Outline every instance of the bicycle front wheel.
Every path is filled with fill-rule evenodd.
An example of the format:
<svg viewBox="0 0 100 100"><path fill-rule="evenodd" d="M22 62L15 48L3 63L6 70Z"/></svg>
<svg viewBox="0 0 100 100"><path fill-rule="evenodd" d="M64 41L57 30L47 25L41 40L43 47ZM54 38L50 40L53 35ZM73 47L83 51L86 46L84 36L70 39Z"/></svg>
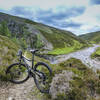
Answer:
<svg viewBox="0 0 100 100"><path fill-rule="evenodd" d="M40 91L40 92L45 93L49 93L50 83L50 82L52 78L52 71L50 67L46 64L42 62L40 62L36 64L34 68L35 74L36 72L34 79L35 83L37 87Z"/></svg>
<svg viewBox="0 0 100 100"><path fill-rule="evenodd" d="M15 63L11 65L7 68L7 69L6 73L9 79L9 81L11 81L13 83L19 84L24 82L28 80L29 76L29 73L27 67L26 68L25 64Z"/></svg>

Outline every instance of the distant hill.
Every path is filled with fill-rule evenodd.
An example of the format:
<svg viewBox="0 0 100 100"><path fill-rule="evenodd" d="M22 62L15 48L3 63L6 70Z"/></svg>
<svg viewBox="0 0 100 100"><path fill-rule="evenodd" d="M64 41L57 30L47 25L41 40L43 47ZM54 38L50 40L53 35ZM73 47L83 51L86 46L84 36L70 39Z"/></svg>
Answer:
<svg viewBox="0 0 100 100"><path fill-rule="evenodd" d="M85 40L97 43L100 43L100 31L98 31L96 32L89 33L82 35L79 36L79 37Z"/></svg>
<svg viewBox="0 0 100 100"><path fill-rule="evenodd" d="M9 15L4 13L0 13L0 20L1 26L4 21L6 21L7 25L8 28L11 34L11 38L12 37L19 39L19 41L23 41L23 45L27 46L31 46L35 40L35 38L36 40L35 36L39 37L37 39L38 40L36 45L38 46L36 47L43 47L44 49L51 50L55 50L61 48L59 49L64 48L69 48L74 49L71 51L82 48L86 46L87 46L86 42L85 42L81 39L75 35L71 32L59 29L49 26L39 23L33 21L28 19L22 18L15 16ZM76 46L77 45L79 46Z"/></svg>

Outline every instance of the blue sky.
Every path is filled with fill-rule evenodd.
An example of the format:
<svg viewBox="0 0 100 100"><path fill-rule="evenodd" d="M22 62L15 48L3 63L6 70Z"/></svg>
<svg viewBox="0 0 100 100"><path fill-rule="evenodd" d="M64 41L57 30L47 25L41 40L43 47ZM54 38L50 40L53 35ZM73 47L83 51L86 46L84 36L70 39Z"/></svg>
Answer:
<svg viewBox="0 0 100 100"><path fill-rule="evenodd" d="M77 35L84 34L90 32L99 31L100 29L100 0L0 0L0 12L2 12L18 16L30 19L34 21L49 25L58 28L70 31L76 34Z"/></svg>

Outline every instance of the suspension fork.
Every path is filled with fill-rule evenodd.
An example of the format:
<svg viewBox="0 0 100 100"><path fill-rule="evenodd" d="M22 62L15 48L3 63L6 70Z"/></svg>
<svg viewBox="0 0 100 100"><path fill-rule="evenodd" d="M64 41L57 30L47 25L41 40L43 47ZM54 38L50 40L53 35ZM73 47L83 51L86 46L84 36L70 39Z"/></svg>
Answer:
<svg viewBox="0 0 100 100"><path fill-rule="evenodd" d="M19 61L19 68L21 64L21 59L22 59L20 56Z"/></svg>

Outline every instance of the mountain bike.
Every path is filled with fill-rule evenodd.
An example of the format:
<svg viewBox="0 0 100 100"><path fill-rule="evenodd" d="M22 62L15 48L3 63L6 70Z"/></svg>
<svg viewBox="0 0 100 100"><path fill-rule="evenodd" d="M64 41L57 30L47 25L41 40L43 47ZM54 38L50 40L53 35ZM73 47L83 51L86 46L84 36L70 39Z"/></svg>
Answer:
<svg viewBox="0 0 100 100"><path fill-rule="evenodd" d="M36 85L37 87L40 91L40 92L45 93L49 93L49 89L50 85L49 83L52 76L52 70L47 64L43 62L39 62L36 64L34 64L34 55L40 50L30 50L30 51L32 54L32 59L29 59L23 56L22 54L22 50L19 50L17 56L19 56L19 59L18 63L11 64L7 69L6 72L7 76L8 74L9 80L10 81L13 83L18 84L23 83L29 79L31 77L33 77ZM27 65L27 61L31 62L32 66L32 68L28 63Z"/></svg>

